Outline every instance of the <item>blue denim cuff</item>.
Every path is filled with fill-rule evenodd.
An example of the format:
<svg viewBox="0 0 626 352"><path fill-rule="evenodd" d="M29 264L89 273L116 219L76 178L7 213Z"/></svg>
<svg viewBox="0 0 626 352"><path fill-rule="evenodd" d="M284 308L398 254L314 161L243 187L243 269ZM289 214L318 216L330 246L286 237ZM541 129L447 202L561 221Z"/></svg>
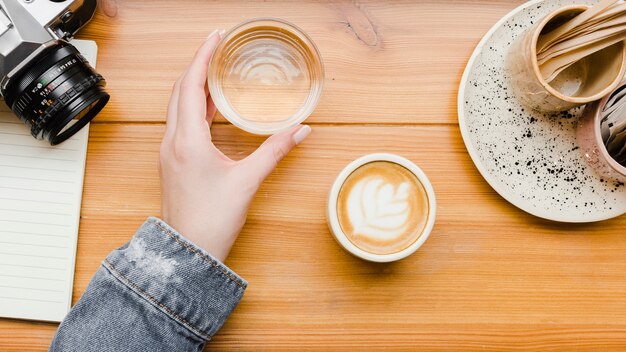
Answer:
<svg viewBox="0 0 626 352"><path fill-rule="evenodd" d="M131 241L114 251L104 260L103 265L123 284L167 315L197 335L207 340L216 333L240 301L247 286L247 282L205 251L190 242L160 219L151 217L139 228Z"/></svg>

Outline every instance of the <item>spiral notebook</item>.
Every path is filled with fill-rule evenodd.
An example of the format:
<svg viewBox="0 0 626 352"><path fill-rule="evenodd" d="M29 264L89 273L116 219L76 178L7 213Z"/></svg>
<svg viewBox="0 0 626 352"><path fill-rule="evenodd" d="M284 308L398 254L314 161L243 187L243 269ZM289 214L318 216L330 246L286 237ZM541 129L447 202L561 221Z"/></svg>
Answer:
<svg viewBox="0 0 626 352"><path fill-rule="evenodd" d="M30 130L0 101L0 317L27 319L60 322L68 312L71 304L73 280L88 136L88 126L60 145L53 147L46 141L35 140L30 134ZM73 44L79 49L93 66L96 62L97 45L92 41L73 40Z"/></svg>

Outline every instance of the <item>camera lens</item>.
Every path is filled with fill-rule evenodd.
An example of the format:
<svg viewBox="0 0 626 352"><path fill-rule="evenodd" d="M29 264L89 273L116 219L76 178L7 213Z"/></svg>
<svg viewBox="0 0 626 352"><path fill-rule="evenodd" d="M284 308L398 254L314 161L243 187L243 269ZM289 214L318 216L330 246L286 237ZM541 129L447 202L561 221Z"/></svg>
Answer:
<svg viewBox="0 0 626 352"><path fill-rule="evenodd" d="M85 58L71 44L61 41L46 49L15 77L9 81L4 93L5 102L20 119L31 128L31 134L37 139L46 139L53 145L61 143L76 133L97 115L107 103L110 96L104 89L106 82L89 64Z"/></svg>

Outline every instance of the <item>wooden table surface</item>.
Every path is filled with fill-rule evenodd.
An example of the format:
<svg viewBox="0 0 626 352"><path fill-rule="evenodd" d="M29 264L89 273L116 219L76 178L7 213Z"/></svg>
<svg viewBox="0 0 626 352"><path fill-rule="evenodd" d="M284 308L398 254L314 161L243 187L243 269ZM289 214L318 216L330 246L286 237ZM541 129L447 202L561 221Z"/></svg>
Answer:
<svg viewBox="0 0 626 352"><path fill-rule="evenodd" d="M251 283L242 302L207 350L301 351L480 350L626 350L626 216L594 224L566 225L536 218L507 203L482 179L466 151L457 123L456 96L461 75L475 45L494 22L523 1L517 0L446 1L270 2L121 0L115 17L99 13L79 37L97 40L99 47L98 71L108 79L112 101L91 126L73 298L77 302L106 253L126 242L147 216L159 214L159 183L156 165L159 143L164 129L165 109L173 81L188 63L197 46L214 28L228 28L248 18L268 16L287 19L303 28L319 46L326 66L326 86L318 109L308 120L314 133L282 162L259 192L250 211L248 221L226 264ZM362 154L383 151L398 153L419 164L430 177L438 197L438 217L433 233L423 247L407 260L385 265L368 263L352 257L335 243L327 229L324 216L326 195L336 174L350 161ZM0 351L46 350L57 326L52 324L0 319ZM263 140L238 130L219 116L213 129L214 141L232 158L242 158Z"/></svg>

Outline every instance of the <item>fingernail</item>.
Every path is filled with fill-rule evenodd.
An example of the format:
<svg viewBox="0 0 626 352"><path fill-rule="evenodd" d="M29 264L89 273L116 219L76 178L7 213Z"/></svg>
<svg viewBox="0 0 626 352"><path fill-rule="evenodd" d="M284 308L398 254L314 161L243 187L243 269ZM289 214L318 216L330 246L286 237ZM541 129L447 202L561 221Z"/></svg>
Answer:
<svg viewBox="0 0 626 352"><path fill-rule="evenodd" d="M226 29L220 29L219 32L220 37L223 37L226 31L224 30Z"/></svg>
<svg viewBox="0 0 626 352"><path fill-rule="evenodd" d="M312 131L311 127L307 125L303 125L292 137L296 145L300 144L311 132Z"/></svg>
<svg viewBox="0 0 626 352"><path fill-rule="evenodd" d="M218 29L214 29L216 30L212 31L206 39L207 40L211 39L213 36L219 33L219 30Z"/></svg>

